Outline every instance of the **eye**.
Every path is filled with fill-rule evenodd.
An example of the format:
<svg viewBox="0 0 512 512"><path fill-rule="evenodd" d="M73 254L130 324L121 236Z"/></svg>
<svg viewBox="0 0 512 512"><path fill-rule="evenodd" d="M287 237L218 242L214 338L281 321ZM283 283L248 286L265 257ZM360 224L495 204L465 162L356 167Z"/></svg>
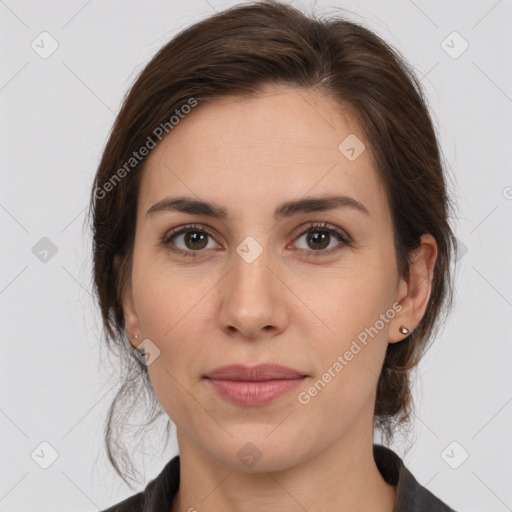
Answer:
<svg viewBox="0 0 512 512"><path fill-rule="evenodd" d="M177 230L172 230L165 235L161 243L163 245L169 250L184 256L188 256L195 257L200 256L203 249L210 249L213 247L208 247L208 237L214 238L212 235L202 227L195 225L189 225ZM181 240L183 245L180 249L179 242L177 243L173 240Z"/></svg>
<svg viewBox="0 0 512 512"><path fill-rule="evenodd" d="M306 252L307 257L314 257L330 255L341 250L345 246L351 246L351 241L347 234L343 232L339 229L334 227L328 227L328 223L311 223L306 230L302 232L296 240L299 240L306 235L305 241L306 247L299 247L300 250ZM329 246L333 241L333 236L340 242L333 248L329 248Z"/></svg>
<svg viewBox="0 0 512 512"><path fill-rule="evenodd" d="M299 240L306 235L306 248L299 246L299 250L306 253L307 257L314 257L330 255L340 250L345 246L351 246L351 239L346 233L335 227L328 227L328 223L310 223L307 227L295 240ZM165 235L160 244L170 251L188 257L197 257L201 256L205 249L211 249L216 247L207 245L209 236L213 241L213 235L208 231L199 225L188 225L183 227L172 230ZM333 239L333 234L339 243L333 248L329 248Z"/></svg>

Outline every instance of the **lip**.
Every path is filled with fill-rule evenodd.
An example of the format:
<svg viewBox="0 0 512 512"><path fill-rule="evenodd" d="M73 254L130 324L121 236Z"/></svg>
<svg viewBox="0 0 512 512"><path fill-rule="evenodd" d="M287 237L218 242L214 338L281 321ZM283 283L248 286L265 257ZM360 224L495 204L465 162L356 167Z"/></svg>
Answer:
<svg viewBox="0 0 512 512"><path fill-rule="evenodd" d="M254 382L263 381L285 379L294 379L306 376L306 374L297 370L279 365L275 364L261 364L251 367L238 364L220 367L206 374L205 377L215 379L243 381L250 381Z"/></svg>
<svg viewBox="0 0 512 512"><path fill-rule="evenodd" d="M231 365L218 368L204 376L207 381L222 398L236 405L243 406L261 406L271 402L291 391L307 378L305 374L293 369L273 364L262 364L257 366L249 367L242 365Z"/></svg>

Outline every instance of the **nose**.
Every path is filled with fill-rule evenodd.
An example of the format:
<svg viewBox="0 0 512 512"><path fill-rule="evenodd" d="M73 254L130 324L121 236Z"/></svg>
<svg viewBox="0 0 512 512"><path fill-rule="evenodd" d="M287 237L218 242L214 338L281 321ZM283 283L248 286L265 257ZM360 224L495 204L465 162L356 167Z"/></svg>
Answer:
<svg viewBox="0 0 512 512"><path fill-rule="evenodd" d="M244 338L271 338L285 329L287 319L286 304L286 287L271 267L270 259L267 255L268 251L264 251L253 261L244 258L237 253L233 258L233 266L221 282L220 291L221 299L218 319L220 328L230 335L237 333Z"/></svg>

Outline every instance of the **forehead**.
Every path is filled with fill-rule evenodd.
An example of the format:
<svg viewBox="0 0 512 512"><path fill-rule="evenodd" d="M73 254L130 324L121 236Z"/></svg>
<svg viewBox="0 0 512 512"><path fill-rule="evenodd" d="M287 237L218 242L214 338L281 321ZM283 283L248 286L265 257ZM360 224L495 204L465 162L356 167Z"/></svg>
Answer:
<svg viewBox="0 0 512 512"><path fill-rule="evenodd" d="M239 214L249 206L255 209L261 205L267 207L291 198L335 192L350 195L365 204L369 210L380 210L386 201L382 184L375 170L370 147L352 112L317 92L284 88L266 89L257 97L227 97L208 101L194 108L152 151L147 160L139 192L140 206L146 210L154 203L170 195L186 194L208 199L227 206L234 215Z"/></svg>

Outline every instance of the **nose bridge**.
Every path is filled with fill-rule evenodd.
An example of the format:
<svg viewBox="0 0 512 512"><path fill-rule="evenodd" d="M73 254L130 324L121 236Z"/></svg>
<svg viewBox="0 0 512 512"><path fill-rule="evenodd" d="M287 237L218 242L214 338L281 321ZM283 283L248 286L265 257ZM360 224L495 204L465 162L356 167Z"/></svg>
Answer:
<svg viewBox="0 0 512 512"><path fill-rule="evenodd" d="M222 287L223 291L222 310L219 317L224 327L234 327L248 336L254 336L261 329L270 325L276 327L278 310L279 306L277 302L276 277L269 269L271 265L271 251L265 246L266 242L259 243L254 237L248 236L236 247L232 257L232 269L225 278L229 281Z"/></svg>
<svg viewBox="0 0 512 512"><path fill-rule="evenodd" d="M273 275L268 268L270 261L270 251L265 241L259 242L252 236L247 236L236 248L236 252L233 256L234 269L231 273L232 285L232 292L238 295L245 300L256 299L261 305L263 301L270 299L272 283L270 282ZM263 237L259 237L261 241Z"/></svg>

